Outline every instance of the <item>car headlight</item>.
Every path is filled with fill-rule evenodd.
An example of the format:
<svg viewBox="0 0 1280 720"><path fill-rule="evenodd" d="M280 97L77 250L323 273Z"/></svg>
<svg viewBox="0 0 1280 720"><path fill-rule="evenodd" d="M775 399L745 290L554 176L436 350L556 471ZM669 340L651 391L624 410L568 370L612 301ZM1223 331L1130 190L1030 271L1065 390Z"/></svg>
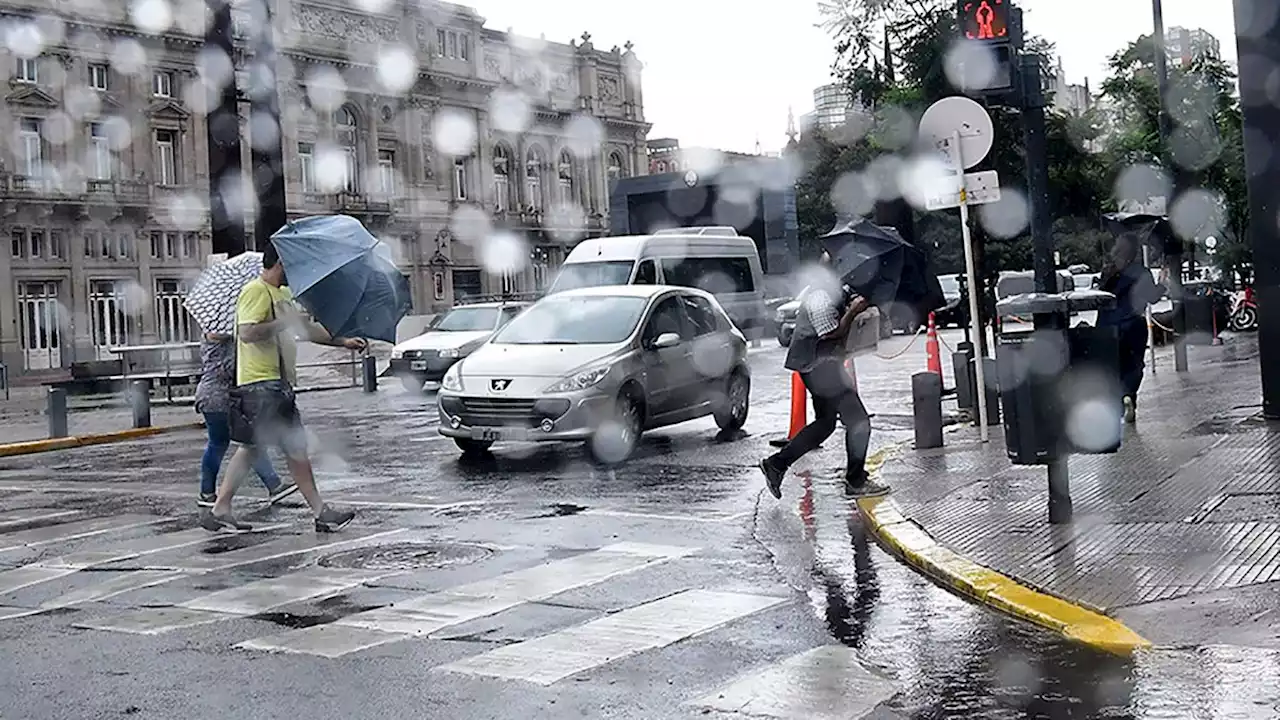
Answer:
<svg viewBox="0 0 1280 720"><path fill-rule="evenodd" d="M778 309L775 314L775 320L780 323L786 321L786 313Z"/></svg>
<svg viewBox="0 0 1280 720"><path fill-rule="evenodd" d="M391 359L402 359L404 352L402 349L397 348L393 348L391 355Z"/></svg>
<svg viewBox="0 0 1280 720"><path fill-rule="evenodd" d="M610 366L604 366L576 373L559 381L546 389L546 393L555 393L570 392L587 388L595 385L605 378L610 370Z"/></svg>
<svg viewBox="0 0 1280 720"><path fill-rule="evenodd" d="M456 348L446 348L438 351L439 358L454 359L461 357L460 349Z"/></svg>
<svg viewBox="0 0 1280 720"><path fill-rule="evenodd" d="M453 364L447 371L443 377L441 383L442 389L454 392L462 392L463 386L460 369L461 364Z"/></svg>

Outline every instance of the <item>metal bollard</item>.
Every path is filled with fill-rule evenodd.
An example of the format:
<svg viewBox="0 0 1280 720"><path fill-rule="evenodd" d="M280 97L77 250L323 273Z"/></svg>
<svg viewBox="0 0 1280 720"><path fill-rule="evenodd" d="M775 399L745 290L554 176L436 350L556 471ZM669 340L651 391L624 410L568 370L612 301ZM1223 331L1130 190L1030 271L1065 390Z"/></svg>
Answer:
<svg viewBox="0 0 1280 720"><path fill-rule="evenodd" d="M132 411L133 425L135 429L151 427L151 411L150 382L145 380L135 380L130 383L128 391L129 397L129 403Z"/></svg>
<svg viewBox="0 0 1280 720"><path fill-rule="evenodd" d="M378 378L377 374L376 359L372 356L365 356L362 360L363 384L363 388L366 393L372 393L377 391Z"/></svg>
<svg viewBox="0 0 1280 720"><path fill-rule="evenodd" d="M960 343L959 349L952 354L952 364L958 409L972 414L975 410L976 398L973 387L976 383L975 377L976 373L972 363L972 347L965 348L966 343Z"/></svg>
<svg viewBox="0 0 1280 720"><path fill-rule="evenodd" d="M50 438L62 438L68 436L68 419L67 396L66 390L61 388L49 388L47 395L47 409Z"/></svg>
<svg viewBox="0 0 1280 720"><path fill-rule="evenodd" d="M916 449L925 449L943 447L943 421L941 404L942 388L942 377L935 372L924 372L912 376L913 417L914 421L915 445Z"/></svg>
<svg viewBox="0 0 1280 720"><path fill-rule="evenodd" d="M996 359L991 358L983 358L984 374L987 382L986 397L988 420L988 426L996 426L1001 424L1000 400ZM973 383L976 387L976 375ZM975 425L978 421L975 416ZM976 403L976 393L974 397Z"/></svg>
<svg viewBox="0 0 1280 720"><path fill-rule="evenodd" d="M1048 512L1050 524L1062 524L1070 522L1073 516L1073 503L1070 496L1068 462L1066 456L1052 460L1048 467Z"/></svg>

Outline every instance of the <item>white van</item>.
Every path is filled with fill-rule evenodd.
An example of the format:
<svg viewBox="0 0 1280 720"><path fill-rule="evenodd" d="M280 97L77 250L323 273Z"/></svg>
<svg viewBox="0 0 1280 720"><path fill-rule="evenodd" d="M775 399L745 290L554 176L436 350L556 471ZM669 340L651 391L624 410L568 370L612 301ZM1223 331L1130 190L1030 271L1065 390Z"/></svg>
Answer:
<svg viewBox="0 0 1280 720"><path fill-rule="evenodd" d="M765 327L765 286L763 273L755 244L751 238L739 235L732 227L691 227L659 231L650 235L593 238L582 241L570 252L549 292L553 293L583 287L634 284L659 284L699 288L713 294L741 330Z"/></svg>

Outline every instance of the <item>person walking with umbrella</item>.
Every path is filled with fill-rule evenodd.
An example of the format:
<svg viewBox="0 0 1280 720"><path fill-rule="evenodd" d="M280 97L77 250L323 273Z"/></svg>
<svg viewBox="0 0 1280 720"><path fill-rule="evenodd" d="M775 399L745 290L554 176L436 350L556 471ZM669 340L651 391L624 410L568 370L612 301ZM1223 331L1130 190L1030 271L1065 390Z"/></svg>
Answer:
<svg viewBox="0 0 1280 720"><path fill-rule="evenodd" d="M236 360L234 338L230 335L208 332L204 336L201 346L202 371L195 393L195 410L203 416L209 438L201 462L201 481L197 506L211 508L216 502L217 479L221 465L230 445L230 429L228 416L229 396L234 383ZM258 453L253 469L265 486L272 505L298 491L296 483L283 481L274 470L267 453Z"/></svg>
<svg viewBox="0 0 1280 720"><path fill-rule="evenodd" d="M780 500L782 483L788 469L804 455L813 450L834 433L838 420L845 425L846 470L844 479L846 492L857 497L887 493L888 488L870 480L865 467L871 432L870 419L849 375L845 370L846 339L857 317L871 306L868 300L849 292L825 266L805 294L796 318L796 327L784 364L787 369L798 372L812 399L815 417L779 452L762 460L759 466L765 476L768 491ZM830 266L830 255L824 252L822 265Z"/></svg>
<svg viewBox="0 0 1280 720"><path fill-rule="evenodd" d="M1101 274L1098 288L1115 295L1115 305L1098 311L1097 327L1113 327L1117 330L1120 350L1119 381L1122 391L1123 415L1125 423L1136 423L1137 397L1144 373L1148 334L1146 319L1146 307L1160 300L1165 294L1164 289L1155 283L1149 270L1139 261L1140 244L1132 234L1126 232L1117 236L1109 259Z"/></svg>
<svg viewBox="0 0 1280 720"><path fill-rule="evenodd" d="M337 532L349 524L354 517L352 510L341 511L325 505L319 493L308 454L306 433L295 403L296 369L295 333L301 328L311 342L363 351L368 343L362 338L333 337L324 327L303 317L286 285L285 269L274 246L269 246L263 256L261 276L241 289L236 305L237 360L236 365L237 387L231 392L230 415L231 440L238 445L214 506L203 513L200 525L211 531L226 529L241 531L252 528L233 517L230 507L237 488L265 446L276 445L285 453L292 476L313 514L316 532Z"/></svg>

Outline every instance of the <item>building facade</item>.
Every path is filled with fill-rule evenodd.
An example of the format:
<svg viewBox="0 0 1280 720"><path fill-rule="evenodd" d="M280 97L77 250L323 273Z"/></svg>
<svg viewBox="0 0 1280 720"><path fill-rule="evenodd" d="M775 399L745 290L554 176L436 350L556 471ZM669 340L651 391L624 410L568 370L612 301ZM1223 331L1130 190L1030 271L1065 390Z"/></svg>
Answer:
<svg viewBox="0 0 1280 720"><path fill-rule="evenodd" d="M1200 28L1188 28L1176 26L1166 30L1166 51L1172 60L1184 66L1188 66L1196 59L1202 57L1221 58L1221 45L1219 40L1209 32Z"/></svg>
<svg viewBox="0 0 1280 720"><path fill-rule="evenodd" d="M814 107L812 112L801 116L801 129L817 128L823 130L832 130L844 126L855 115L861 114L863 110L853 98L848 87L840 83L832 83L813 89Z"/></svg>
<svg viewBox="0 0 1280 720"><path fill-rule="evenodd" d="M709 166L724 164L775 156L776 154L761 153L752 154L697 147L682 148L678 139L670 138L660 138L647 141L647 152L648 174L659 174L683 171L689 169L705 169Z"/></svg>
<svg viewBox="0 0 1280 720"><path fill-rule="evenodd" d="M566 44L520 38L488 28L471 8L437 2L391 3L385 13L362 12L345 2L292 0L274 3L280 65L277 77L289 216L339 213L353 214L397 249L402 270L409 277L416 312L431 312L469 296L527 293L544 286L573 243L607 229L609 183L648 168L640 65L630 45L597 50L588 34ZM175 3L175 26L142 32L131 22L129 5L42 2L7 2L0 19L8 28L29 28L38 16L45 44L0 48L9 75L0 127L10 141L0 155L0 199L10 251L0 254L0 356L13 373L63 373L73 363L112 358L110 346L187 341L198 336L181 307L183 295L212 252L208 215L209 179L203 77L197 67L204 28L184 28ZM387 47L401 48L417 62L408 88L389 93L378 63ZM438 125L446 117L475 131L465 150L437 147ZM241 103L242 165L250 169L249 105ZM525 107L525 121L514 127L498 97ZM485 228L462 231L451 217L483 218ZM501 230L523 239L494 249L486 244ZM246 202L246 228L253 228L253 202Z"/></svg>

